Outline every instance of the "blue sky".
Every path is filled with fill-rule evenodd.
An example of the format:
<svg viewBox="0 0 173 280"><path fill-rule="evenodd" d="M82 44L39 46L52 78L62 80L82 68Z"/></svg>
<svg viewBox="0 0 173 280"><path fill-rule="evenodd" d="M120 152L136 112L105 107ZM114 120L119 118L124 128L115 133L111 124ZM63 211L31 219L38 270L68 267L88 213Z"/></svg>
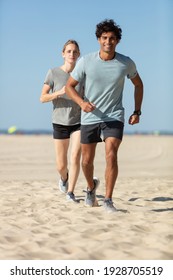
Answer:
<svg viewBox="0 0 173 280"><path fill-rule="evenodd" d="M41 0L0 0L0 89L0 129L7 129L14 124L19 129L46 129L52 130L51 119L52 103L41 104L39 99L45 76L49 68L60 66L63 62L61 55L62 45L70 38L76 39L80 45L81 55L98 50L99 46L95 36L95 25L106 18L112 18L122 27L122 40L117 47L117 51L132 58L135 62L139 73L144 83L145 92L140 125L128 126L128 119L134 108L133 89L130 81L126 78L123 100L126 113L125 131L135 132L164 130L173 132L173 86L171 73L173 58L173 34L172 30L173 22L173 0L167 0L120 0L112 0L106 1L90 0L84 1L78 0L66 1L51 0L47 1Z"/></svg>

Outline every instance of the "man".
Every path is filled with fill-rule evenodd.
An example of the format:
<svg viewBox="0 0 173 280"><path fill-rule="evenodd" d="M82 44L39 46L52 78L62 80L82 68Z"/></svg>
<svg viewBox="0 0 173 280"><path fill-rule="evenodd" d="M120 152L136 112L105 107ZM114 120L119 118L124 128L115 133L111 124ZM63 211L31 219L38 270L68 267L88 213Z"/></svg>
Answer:
<svg viewBox="0 0 173 280"><path fill-rule="evenodd" d="M104 207L107 212L115 212L116 210L112 200L113 191L116 181L118 173L117 152L123 137L124 117L124 109L122 103L122 97L125 78L127 76L132 82L134 86L134 111L129 120L129 124L133 125L139 123L139 118L141 114L141 107L143 95L143 84L139 75L137 72L135 64L131 59L115 51L117 44L121 41L122 30L111 18L96 25L96 36L100 45L100 51L86 55L80 59L67 82L66 87L66 94L75 101L82 108L81 125L82 168L87 182L87 190L85 204L89 206L94 206L96 201L96 190L99 184L98 178L93 178L94 168L93 161L94 163L95 152L97 143L102 141L100 135L103 135L103 139L105 143L105 153L106 161L105 178L106 190L104 202ZM83 101L75 89L76 85L83 80L85 81L85 97Z"/></svg>

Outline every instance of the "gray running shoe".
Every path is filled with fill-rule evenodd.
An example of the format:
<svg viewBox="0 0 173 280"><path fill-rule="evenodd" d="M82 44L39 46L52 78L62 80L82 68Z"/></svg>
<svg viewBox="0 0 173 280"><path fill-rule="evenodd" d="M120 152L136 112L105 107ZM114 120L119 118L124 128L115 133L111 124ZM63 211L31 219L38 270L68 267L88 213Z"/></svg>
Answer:
<svg viewBox="0 0 173 280"><path fill-rule="evenodd" d="M67 178L64 182L60 177L59 184L59 190L63 193L67 193L68 187L68 175L67 173Z"/></svg>
<svg viewBox="0 0 173 280"><path fill-rule="evenodd" d="M66 196L66 198L68 202L72 202L79 203L79 200L76 199L74 194L72 192L68 192Z"/></svg>
<svg viewBox="0 0 173 280"><path fill-rule="evenodd" d="M95 177L93 179L94 183L94 187L92 191L89 191L88 189L84 192L86 192L85 202L85 205L88 206L92 207L97 205L96 192L97 189L100 183L99 179Z"/></svg>
<svg viewBox="0 0 173 280"><path fill-rule="evenodd" d="M112 199L109 198L104 200L104 205L103 203L104 209L105 209L107 213L112 213L117 212L117 211L113 204Z"/></svg>

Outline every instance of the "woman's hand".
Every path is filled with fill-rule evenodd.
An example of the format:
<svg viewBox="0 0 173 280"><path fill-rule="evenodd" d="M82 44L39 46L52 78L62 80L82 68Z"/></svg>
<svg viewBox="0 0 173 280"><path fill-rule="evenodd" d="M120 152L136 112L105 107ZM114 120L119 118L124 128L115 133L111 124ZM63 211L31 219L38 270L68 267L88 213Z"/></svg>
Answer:
<svg viewBox="0 0 173 280"><path fill-rule="evenodd" d="M56 94L57 98L58 98L64 95L65 93L65 86L63 86L60 90L56 92Z"/></svg>

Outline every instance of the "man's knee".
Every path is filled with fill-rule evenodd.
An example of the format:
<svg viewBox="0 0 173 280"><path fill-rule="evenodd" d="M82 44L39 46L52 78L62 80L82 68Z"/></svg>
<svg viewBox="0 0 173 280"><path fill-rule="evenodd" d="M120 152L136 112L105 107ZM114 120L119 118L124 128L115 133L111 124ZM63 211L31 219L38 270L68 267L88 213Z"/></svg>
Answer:
<svg viewBox="0 0 173 280"><path fill-rule="evenodd" d="M117 163L117 152L113 151L115 152L111 151L107 153L106 156L106 162L111 165L113 165Z"/></svg>
<svg viewBox="0 0 173 280"><path fill-rule="evenodd" d="M84 168L88 168L93 166L93 162L91 162L87 160L84 160L83 158L82 163L82 167Z"/></svg>

